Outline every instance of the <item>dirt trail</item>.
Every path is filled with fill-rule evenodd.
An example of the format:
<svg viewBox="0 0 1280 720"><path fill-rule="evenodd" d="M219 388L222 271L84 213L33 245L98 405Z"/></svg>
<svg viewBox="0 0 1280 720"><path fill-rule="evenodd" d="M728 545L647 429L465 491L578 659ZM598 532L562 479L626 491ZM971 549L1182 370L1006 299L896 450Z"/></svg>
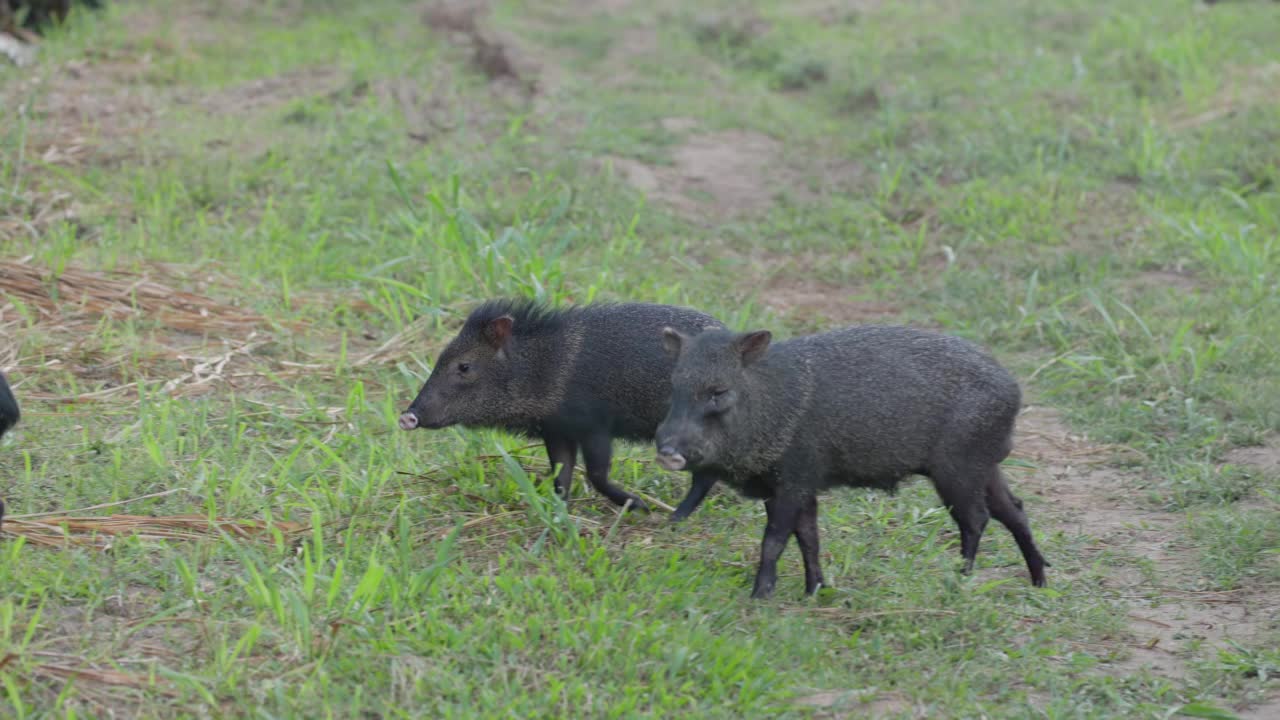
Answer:
<svg viewBox="0 0 1280 720"><path fill-rule="evenodd" d="M781 155L781 144L772 138L752 131L732 130L709 133L690 134L674 149L671 165L653 165L629 158L613 157L608 159L628 184L690 219L722 221L763 211L773 204L774 195L788 188L791 182L770 182L778 179L777 162Z"/></svg>
<svg viewBox="0 0 1280 720"><path fill-rule="evenodd" d="M1040 497L1042 502L1033 504L1037 530L1042 534L1058 531L1086 539L1083 561L1102 571L1102 584L1112 597L1128 604L1128 637L1118 638L1112 667L1123 673L1145 669L1176 682L1190 678L1192 660L1210 658L1213 648L1224 646L1229 639L1249 643L1267 626L1269 614L1264 598L1246 590L1217 592L1184 589L1195 576L1194 552L1184 547L1184 515L1146 509L1133 500L1133 486L1125 472L1108 465L1110 452L1069 431L1059 414L1050 408L1029 407L1020 418L1014 456L1031 460L1039 466L1033 473L1018 473L1015 482L1019 492Z"/></svg>

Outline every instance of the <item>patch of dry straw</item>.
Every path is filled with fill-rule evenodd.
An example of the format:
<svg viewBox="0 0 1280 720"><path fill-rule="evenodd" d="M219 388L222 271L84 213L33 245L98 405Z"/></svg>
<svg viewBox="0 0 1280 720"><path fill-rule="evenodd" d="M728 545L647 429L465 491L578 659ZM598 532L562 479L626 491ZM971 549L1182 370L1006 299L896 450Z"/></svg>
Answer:
<svg viewBox="0 0 1280 720"><path fill-rule="evenodd" d="M70 510L6 516L0 529L5 534L23 537L31 544L49 547L81 546L105 550L110 548L115 538L132 537L155 541L186 541L229 535L238 540L271 540L275 531L288 538L304 533L309 527L301 522L211 519L204 515L190 514L167 516L128 515L86 516L80 513L171 495L181 490L174 489L117 502Z"/></svg>
<svg viewBox="0 0 1280 720"><path fill-rule="evenodd" d="M97 272L71 267L56 271L22 261L0 261L0 290L11 305L17 300L37 314L39 322L58 324L93 322L102 317L114 319L143 318L157 322L171 329L194 333L247 333L266 324L263 317L255 313L196 294L177 290L146 275L126 272ZM66 306L73 306L75 311L68 314Z"/></svg>

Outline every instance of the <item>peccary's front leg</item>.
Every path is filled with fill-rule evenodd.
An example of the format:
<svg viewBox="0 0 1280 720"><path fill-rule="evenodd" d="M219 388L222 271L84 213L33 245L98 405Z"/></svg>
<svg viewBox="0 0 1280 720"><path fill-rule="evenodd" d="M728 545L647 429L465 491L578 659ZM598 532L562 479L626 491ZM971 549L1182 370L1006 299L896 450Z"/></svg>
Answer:
<svg viewBox="0 0 1280 720"><path fill-rule="evenodd" d="M803 506L803 502L798 502L794 498L775 496L765 500L767 515L767 523L762 541L761 556L752 596L755 600L767 598L773 593L777 578L777 562L790 537L796 530Z"/></svg>
<svg viewBox="0 0 1280 720"><path fill-rule="evenodd" d="M712 473L702 472L693 472L690 490L673 513L671 517L672 522L681 522L694 512L701 504L710 490L719 480L718 476Z"/></svg>
<svg viewBox="0 0 1280 720"><path fill-rule="evenodd" d="M632 510L648 511L648 507L640 498L617 487L609 482L608 475L610 469L612 449L612 439L608 434L602 433L588 437L582 441L582 452L588 481L600 493L617 505L626 507L629 502Z"/></svg>
<svg viewBox="0 0 1280 720"><path fill-rule="evenodd" d="M555 490L562 500L568 501L571 493L573 476L577 453L577 444L572 440L562 436L553 434L546 434L543 438L549 460L553 470L559 465L560 469L555 479Z"/></svg>

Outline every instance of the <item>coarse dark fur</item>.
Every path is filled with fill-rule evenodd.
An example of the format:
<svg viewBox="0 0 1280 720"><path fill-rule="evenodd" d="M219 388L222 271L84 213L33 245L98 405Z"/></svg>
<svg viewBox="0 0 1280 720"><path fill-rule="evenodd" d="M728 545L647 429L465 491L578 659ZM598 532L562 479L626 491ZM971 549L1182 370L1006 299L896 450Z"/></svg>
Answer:
<svg viewBox="0 0 1280 720"><path fill-rule="evenodd" d="M0 372L0 439L20 420L20 411L19 406L4 375ZM5 509L4 502L0 499L0 526L2 526Z"/></svg>
<svg viewBox="0 0 1280 720"><path fill-rule="evenodd" d="M21 18L23 27L33 30L37 30L49 25L59 24L65 21L74 3L94 9L100 9L102 5L101 0L0 0L0 30L12 32L15 20Z"/></svg>
<svg viewBox="0 0 1280 720"><path fill-rule="evenodd" d="M892 490L910 474L929 476L960 530L964 572L970 573L988 517L995 517L1013 533L1036 586L1043 586L1045 562L1035 544L1020 500L1011 493L999 465L1009 454L1022 395L1015 379L989 355L961 338L905 327L867 325L771 344L770 332L707 331L691 338L673 329L663 334L668 352L677 356L670 412L657 431L658 460L664 467L714 473L746 496L764 499L768 517L753 597L768 597L776 584L776 561L793 533L804 558L806 593L813 593L823 582L818 553L817 494L836 485Z"/></svg>
<svg viewBox="0 0 1280 720"><path fill-rule="evenodd" d="M660 343L664 327L673 326L693 335L707 328L724 328L716 318L696 310L657 304L596 304L558 309L523 299L498 299L485 302L472 311L458 334L441 353L421 392L400 418L404 430L420 427L435 429L456 425L497 428L543 440L552 467L561 466L554 484L561 497L568 498L576 459L580 449L590 484L613 503L646 509L640 499L608 482L613 439L649 442L668 409L673 359L664 352ZM695 510L715 481L711 474L694 474L692 488L672 518L680 520Z"/></svg>

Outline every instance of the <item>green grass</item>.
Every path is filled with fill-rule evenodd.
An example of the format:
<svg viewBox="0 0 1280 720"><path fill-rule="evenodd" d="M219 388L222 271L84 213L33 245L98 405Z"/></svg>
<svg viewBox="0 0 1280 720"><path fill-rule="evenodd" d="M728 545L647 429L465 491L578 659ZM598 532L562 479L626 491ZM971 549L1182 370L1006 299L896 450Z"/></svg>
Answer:
<svg viewBox="0 0 1280 720"><path fill-rule="evenodd" d="M956 532L926 481L910 482L897 497L842 491L824 500L821 519L828 590L803 600L798 553L785 553L776 600L747 600L764 515L760 506L720 492L679 530L654 517L618 516L580 483L568 507L551 497L542 450L496 432L399 433L394 422L471 303L501 293L561 302L630 299L696 304L738 327L767 326L785 335L829 326L803 311L770 311L767 284L818 281L989 346L1017 372L1033 402L1052 405L1094 442L1117 445L1114 494L1176 519L1178 564L1149 569L1152 586L1235 593L1253 608L1276 589L1280 477L1225 461L1231 448L1273 442L1280 425L1280 109L1271 90L1280 17L1270 3L1234 2L1193 13L1185 3L891 3L827 17L778 0L686 6L666 1L574 16L561 2L497 3L493 23L537 61L521 71L549 79L534 102L489 81L406 3L272 3L246 10L140 1L82 15L50 36L34 71L0 67L0 256L54 270L140 271L170 262L162 281L262 315L256 333L178 333L152 314L66 326L15 297L0 317L1 354L26 415L0 455L0 489L12 515L85 507L180 490L93 513L200 514L301 523L302 536L169 542L118 538L109 551L40 548L8 535L0 549L0 715L18 717L182 716L347 717L827 717L864 713L938 717L1167 717L1180 708L1242 708L1274 691L1280 625L1188 654L1181 676L1125 666L1127 598L1107 582L1115 567L1150 565L1142 550L1078 534L1031 467L1010 467L1051 567L1049 590L1031 589L1008 533L992 526L974 578L959 577ZM784 199L718 223L680 215L596 167L601 153L670 168L687 133L763 132L780 145L771 171ZM647 446L625 446L613 467L618 484L674 505L688 481L656 471ZM82 68L88 126L38 114L70 64ZM50 665L127 672L136 686L60 676ZM165 384L239 348L209 385ZM133 133L104 102L144 104L150 124ZM649 27L651 54L615 55L621 37ZM76 162L45 160L47 146L88 145ZM113 61L137 69L118 78L98 68ZM390 357L363 359L403 332ZM670 116L695 120L689 132L664 127ZM58 401L105 390L101 401Z"/></svg>

